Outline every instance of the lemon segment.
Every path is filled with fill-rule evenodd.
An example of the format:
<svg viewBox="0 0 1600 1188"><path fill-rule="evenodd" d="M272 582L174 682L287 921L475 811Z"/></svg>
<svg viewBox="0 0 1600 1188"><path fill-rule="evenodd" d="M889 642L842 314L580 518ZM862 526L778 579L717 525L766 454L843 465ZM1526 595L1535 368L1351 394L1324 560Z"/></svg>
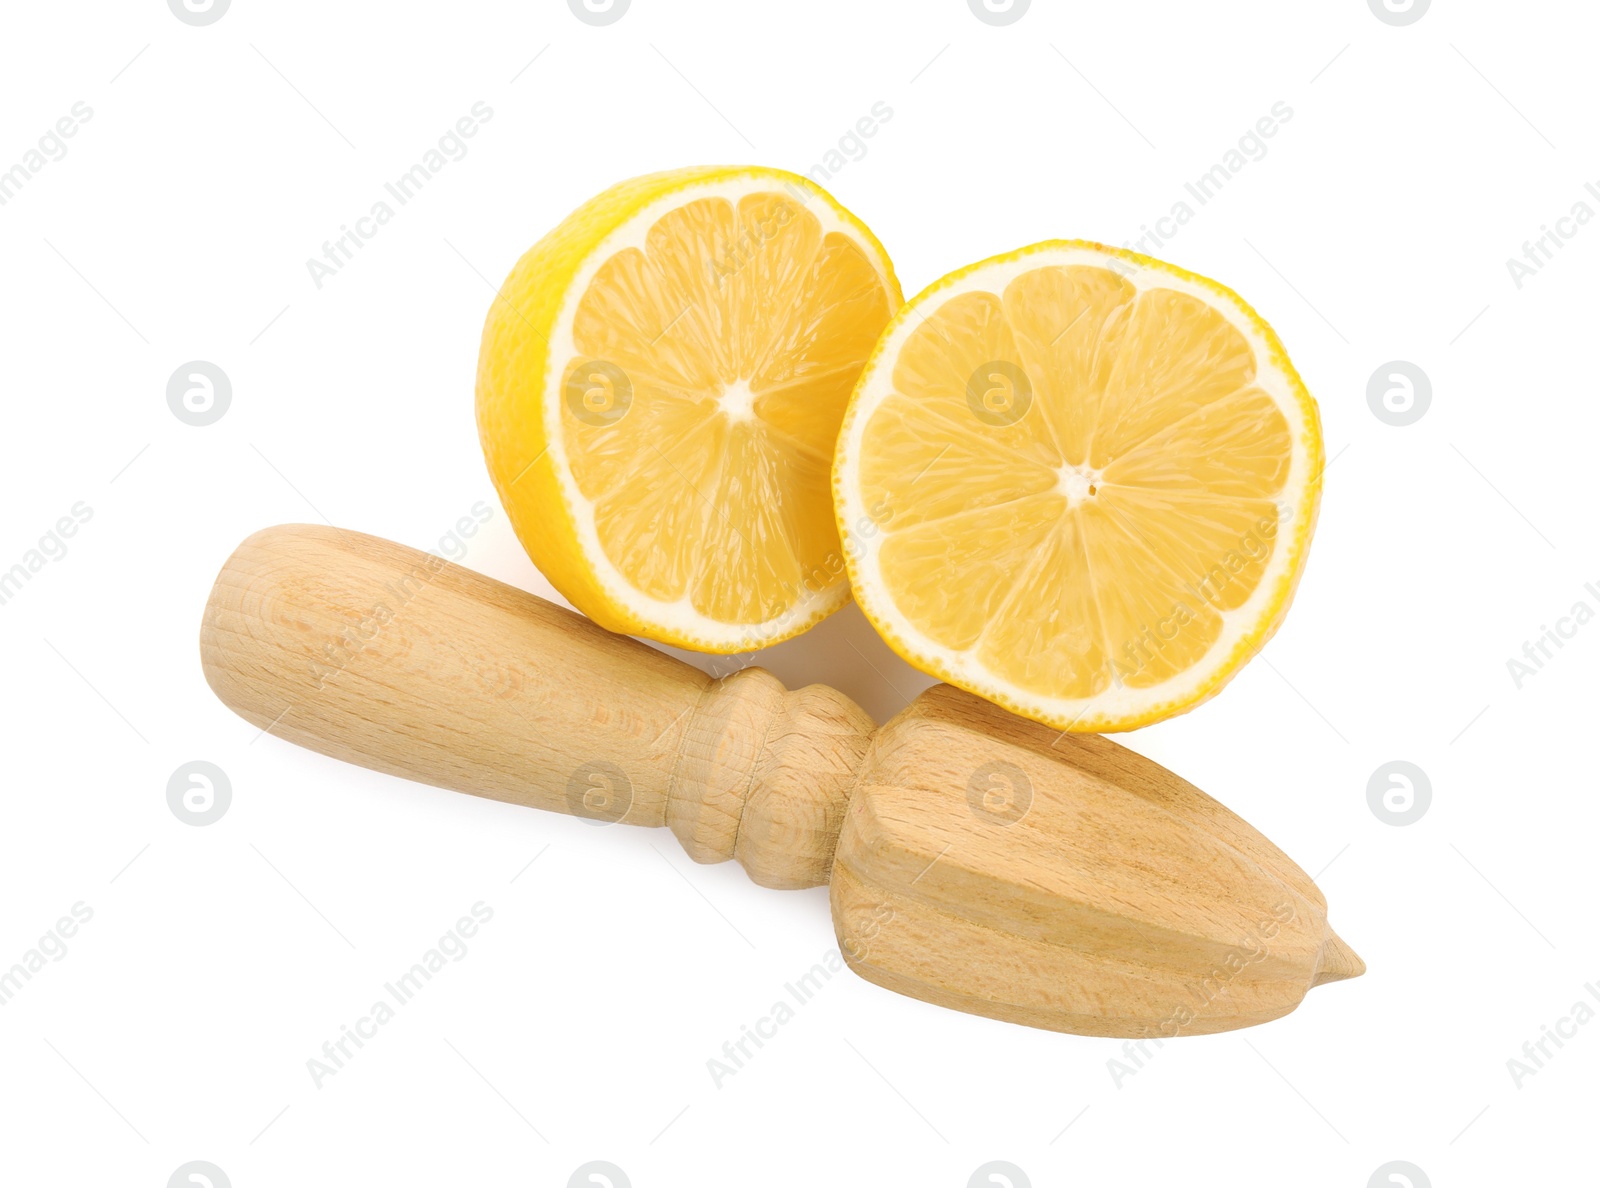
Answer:
<svg viewBox="0 0 1600 1188"><path fill-rule="evenodd" d="M901 308L861 376L843 423L834 464L835 500L856 601L893 648L918 668L1064 731L1131 730L1190 708L1214 694L1267 639L1284 616L1305 559L1319 501L1323 455L1317 409L1271 328L1225 287L1148 257L1080 241L1056 241L980 262L939 281Z"/></svg>
<svg viewBox="0 0 1600 1188"><path fill-rule="evenodd" d="M610 629L714 653L751 650L801 632L848 599L848 584L832 507L830 470L838 429L855 380L902 297L888 259L871 232L809 180L776 170L703 168L634 179L589 201L522 258L493 304L485 328L478 375L478 423L491 474L521 542L546 577L574 606Z"/></svg>

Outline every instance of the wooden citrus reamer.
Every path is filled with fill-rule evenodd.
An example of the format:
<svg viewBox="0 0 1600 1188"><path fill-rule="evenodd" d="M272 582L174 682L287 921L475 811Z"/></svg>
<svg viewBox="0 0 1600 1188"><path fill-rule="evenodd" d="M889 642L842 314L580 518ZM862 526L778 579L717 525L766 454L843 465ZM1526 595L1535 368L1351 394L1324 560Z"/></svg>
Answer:
<svg viewBox="0 0 1600 1188"><path fill-rule="evenodd" d="M670 828L696 862L738 859L756 883L780 889L829 884L835 930L849 967L882 987L963 1011L1060 1031L1138 1037L1215 1032L1264 1022L1292 1011L1310 987L1363 973L1363 962L1327 928L1325 899L1305 872L1243 820L1164 768L1099 736L1061 735L944 684L929 689L881 729L844 694L817 684L790 693L767 671L749 667L721 680L532 595L401 545L333 528L288 524L246 539L220 571L200 631L204 674L219 698L253 724L309 748L388 773L491 798L605 820Z"/></svg>

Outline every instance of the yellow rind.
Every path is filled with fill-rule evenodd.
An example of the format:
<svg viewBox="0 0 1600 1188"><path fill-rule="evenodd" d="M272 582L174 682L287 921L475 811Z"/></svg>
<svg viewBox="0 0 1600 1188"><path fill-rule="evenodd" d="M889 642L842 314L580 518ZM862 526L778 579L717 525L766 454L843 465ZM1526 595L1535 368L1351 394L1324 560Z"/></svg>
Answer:
<svg viewBox="0 0 1600 1188"><path fill-rule="evenodd" d="M651 204L694 186L753 177L799 188L823 202L856 233L872 255L889 288L892 308L898 309L903 298L888 255L872 231L810 179L786 171L758 166L698 166L647 175L618 183L580 206L520 258L491 304L482 336L476 386L476 409L480 440L494 485L516 533L535 565L570 604L607 629L698 651L728 654L750 650L743 642L721 642L651 622L612 596L598 579L579 541L576 511L562 489L547 439L544 402L553 382L549 340L583 264L611 234ZM849 601L849 585L843 574L827 591L830 600L808 617L760 639L762 647L802 633ZM747 635L761 632L760 624L750 626Z"/></svg>
<svg viewBox="0 0 1600 1188"><path fill-rule="evenodd" d="M1018 702L1001 689L965 678L900 636L862 595L863 583L857 551L845 548L846 566L857 605L891 649L913 667L1026 717L1070 733L1114 733L1136 729L1189 711L1217 694L1278 629L1286 615L1302 573L1319 512L1325 459L1318 408L1273 328L1233 290L1212 279L1149 256L1087 240L1046 240L975 262L938 279L900 307L882 333L857 382L842 421L833 466L834 503L841 539L849 539L842 473L846 443L862 406L862 396L880 362L892 367L894 360L881 358L898 328L939 294L980 270L1017 261L1033 254L1070 250L1090 251L1163 272L1206 289L1233 306L1267 343L1270 361L1286 378L1302 412L1305 431L1300 439L1307 450L1311 473L1294 518L1300 526L1289 546L1288 562L1263 613L1240 639L1213 675L1182 696L1148 706L1143 713L1121 716L1099 715L1067 719Z"/></svg>

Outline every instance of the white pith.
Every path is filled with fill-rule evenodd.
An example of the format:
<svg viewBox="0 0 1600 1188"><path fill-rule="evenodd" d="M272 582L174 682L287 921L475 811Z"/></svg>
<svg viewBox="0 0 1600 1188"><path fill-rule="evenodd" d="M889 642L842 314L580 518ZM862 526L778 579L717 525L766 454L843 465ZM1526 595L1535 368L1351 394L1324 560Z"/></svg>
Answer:
<svg viewBox="0 0 1600 1188"><path fill-rule="evenodd" d="M1103 472L1085 464L1075 464L1067 463L1058 469L1058 478L1057 489L1067 500L1069 510L1076 507L1086 500L1094 497L1099 485L1103 482Z"/></svg>
<svg viewBox="0 0 1600 1188"><path fill-rule="evenodd" d="M755 415L754 410L755 394L750 388L748 379L740 378L725 388L718 396L719 411L733 423L753 420Z"/></svg>

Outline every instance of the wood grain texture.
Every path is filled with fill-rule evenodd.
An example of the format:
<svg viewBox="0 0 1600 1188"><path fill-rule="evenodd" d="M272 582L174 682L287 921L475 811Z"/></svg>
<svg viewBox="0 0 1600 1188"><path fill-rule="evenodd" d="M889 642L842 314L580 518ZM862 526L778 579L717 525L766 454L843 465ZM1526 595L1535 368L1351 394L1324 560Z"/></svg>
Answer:
<svg viewBox="0 0 1600 1188"><path fill-rule="evenodd" d="M335 757L414 780L552 811L671 829L696 862L736 860L764 887L830 886L835 927L846 961L866 979L913 997L1012 1022L1086 1034L1161 1038L1248 1026L1288 1013L1312 986L1362 973L1362 962L1327 928L1325 899L1301 869L1250 826L1174 774L1102 737L1059 734L948 686L932 687L880 731L850 699L822 685L789 692L767 671L750 667L721 680L538 598L407 547L334 528L289 524L250 536L221 569L206 609L200 638L204 675L223 702L261 729Z"/></svg>
<svg viewBox="0 0 1600 1188"><path fill-rule="evenodd" d="M409 779L551 811L648 826L669 825L696 862L738 859L757 883L781 889L825 884L846 803L874 725L864 712L835 691L819 687L789 693L764 670L747 669L721 681L639 642L611 634L577 614L436 557L370 536L315 525L285 525L256 533L241 544L219 573L205 611L199 646L206 679L222 701L260 729L331 756Z"/></svg>
<svg viewBox="0 0 1600 1188"><path fill-rule="evenodd" d="M868 757L838 848L830 895L842 951L855 972L889 989L958 1009L1039 1027L1097 1035L1161 1038L1226 1030L1266 1021L1292 1011L1311 986L1362 972L1360 961L1327 928L1325 898L1302 870L1250 826L1174 774L1102 737L1060 734L948 686L934 686L882 728Z"/></svg>

